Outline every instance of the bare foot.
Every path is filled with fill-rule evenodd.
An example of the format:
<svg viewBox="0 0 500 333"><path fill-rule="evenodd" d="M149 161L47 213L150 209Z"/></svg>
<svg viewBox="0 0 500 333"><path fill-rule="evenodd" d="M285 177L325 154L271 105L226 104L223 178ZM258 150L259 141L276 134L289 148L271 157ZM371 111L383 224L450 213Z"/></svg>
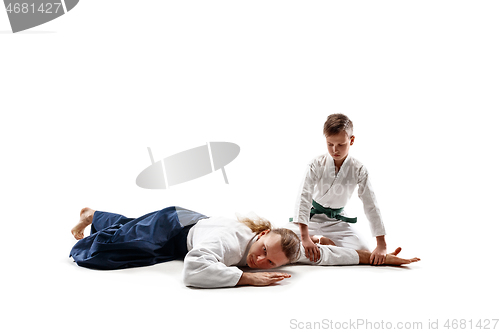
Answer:
<svg viewBox="0 0 500 333"><path fill-rule="evenodd" d="M318 236L314 235L310 237L314 244L315 244L319 243L320 239Z"/></svg>
<svg viewBox="0 0 500 333"><path fill-rule="evenodd" d="M95 210L89 209L91 208L86 207L81 210L80 215L80 219L79 223L72 228L71 231L75 239L79 240L83 238L84 238L84 232L85 228L91 224L93 219L93 217Z"/></svg>
<svg viewBox="0 0 500 333"><path fill-rule="evenodd" d="M324 236L320 238L320 244L323 245L329 245L336 246L334 242L330 239L326 237L325 238Z"/></svg>
<svg viewBox="0 0 500 333"><path fill-rule="evenodd" d="M401 252L401 247L398 247L395 251L389 254L387 254L385 264L388 265L393 265L398 266L411 263L420 261L420 259L416 257L411 259L403 259L396 256Z"/></svg>
<svg viewBox="0 0 500 333"><path fill-rule="evenodd" d="M324 236L318 237L320 236L314 235L311 237L311 241L312 239L313 243L318 244L318 243L322 245L331 245L336 246L334 242L330 239Z"/></svg>

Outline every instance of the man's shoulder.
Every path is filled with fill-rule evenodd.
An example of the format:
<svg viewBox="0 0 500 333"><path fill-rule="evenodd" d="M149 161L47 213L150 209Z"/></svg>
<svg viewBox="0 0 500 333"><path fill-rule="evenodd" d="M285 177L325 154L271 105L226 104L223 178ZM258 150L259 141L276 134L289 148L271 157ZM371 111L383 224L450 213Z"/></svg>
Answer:
<svg viewBox="0 0 500 333"><path fill-rule="evenodd" d="M237 217L216 216L218 217L212 217L199 221L195 227L199 230L202 229L205 234L212 233L220 234L224 234L228 236L237 236L241 234L252 234L251 230L244 224L238 221Z"/></svg>

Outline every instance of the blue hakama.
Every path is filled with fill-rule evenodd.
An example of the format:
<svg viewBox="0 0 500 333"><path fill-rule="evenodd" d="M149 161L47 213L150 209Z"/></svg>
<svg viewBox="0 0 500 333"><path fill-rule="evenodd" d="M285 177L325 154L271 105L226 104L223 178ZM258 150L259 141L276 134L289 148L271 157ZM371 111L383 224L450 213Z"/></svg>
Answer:
<svg viewBox="0 0 500 333"><path fill-rule="evenodd" d="M128 218L122 215L98 211L94 213L90 235L78 241L71 250L70 255L79 266L96 269L106 270L145 266L177 259L183 259L187 252L187 236L189 231L198 221L208 217L199 213L175 206L171 206L155 212L150 213L138 218Z"/></svg>

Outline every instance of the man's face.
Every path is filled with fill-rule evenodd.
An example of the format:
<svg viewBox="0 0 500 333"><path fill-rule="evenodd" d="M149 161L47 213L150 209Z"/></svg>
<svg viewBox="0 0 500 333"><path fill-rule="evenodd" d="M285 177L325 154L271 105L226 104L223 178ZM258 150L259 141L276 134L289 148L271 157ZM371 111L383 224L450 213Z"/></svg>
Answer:
<svg viewBox="0 0 500 333"><path fill-rule="evenodd" d="M350 146L354 143L354 136L348 137L345 131L342 131L341 133L333 135L326 137L326 141L328 150L328 152L333 158L337 162L343 162L348 155Z"/></svg>
<svg viewBox="0 0 500 333"><path fill-rule="evenodd" d="M247 265L251 268L269 269L278 267L288 263L288 259L282 249L281 244L281 235L270 232L270 230L265 230L259 234L258 239L250 248L247 258Z"/></svg>

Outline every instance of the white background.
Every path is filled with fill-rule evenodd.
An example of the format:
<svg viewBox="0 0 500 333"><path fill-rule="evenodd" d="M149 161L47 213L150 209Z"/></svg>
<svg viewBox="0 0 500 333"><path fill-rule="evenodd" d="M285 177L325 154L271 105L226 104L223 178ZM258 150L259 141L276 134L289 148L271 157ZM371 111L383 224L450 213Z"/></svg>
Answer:
<svg viewBox="0 0 500 333"><path fill-rule="evenodd" d="M92 332L185 331L299 331L290 324L294 319L303 323L326 320L338 322L361 319L377 322L422 322L425 330L429 321L452 319L498 319L498 253L498 123L500 76L500 4L495 1L154 1L82 0L72 11L52 22L12 35L6 12L0 11L1 208L2 310L0 320L3 332ZM83 206L133 217L174 204L212 215L254 212L280 226L290 218L305 165L313 157L326 151L321 129L328 113L343 112L353 120L356 139L350 153L366 164L371 174L387 229L389 250L402 245L402 257L420 256L422 261L407 268L284 266L293 277L276 286L200 290L184 287L181 277L182 261L142 268L107 272L78 268L67 255L75 242L70 233ZM157 160L210 141L231 141L242 147L239 157L226 167L229 185L225 184L221 171L166 190L144 190L135 185L135 177L150 164L148 146ZM369 229L358 199L354 195L348 211L359 219L357 227L367 234Z"/></svg>

